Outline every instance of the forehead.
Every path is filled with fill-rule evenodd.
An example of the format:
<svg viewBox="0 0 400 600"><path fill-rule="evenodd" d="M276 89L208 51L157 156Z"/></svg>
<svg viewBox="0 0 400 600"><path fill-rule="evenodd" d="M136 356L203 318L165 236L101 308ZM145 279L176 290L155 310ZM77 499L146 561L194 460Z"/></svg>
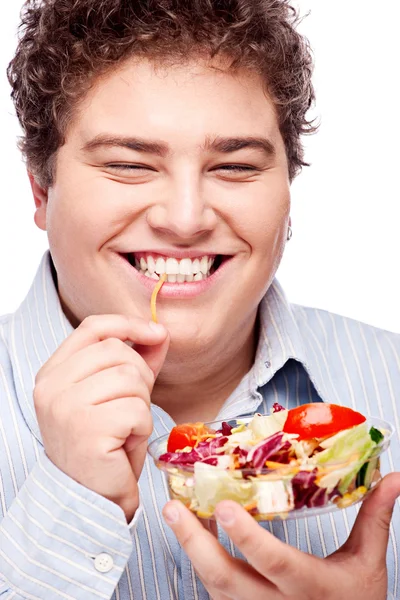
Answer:
<svg viewBox="0 0 400 600"><path fill-rule="evenodd" d="M128 60L114 72L99 78L81 105L77 118L71 128L85 141L106 131L115 135L133 135L146 137L150 132L159 138L171 140L179 136L180 140L189 143L202 140L209 135L227 136L236 135L266 135L276 142L280 136L275 108L267 93L261 76L250 70L230 71L222 65L203 61L191 61L184 64L155 67L149 60Z"/></svg>

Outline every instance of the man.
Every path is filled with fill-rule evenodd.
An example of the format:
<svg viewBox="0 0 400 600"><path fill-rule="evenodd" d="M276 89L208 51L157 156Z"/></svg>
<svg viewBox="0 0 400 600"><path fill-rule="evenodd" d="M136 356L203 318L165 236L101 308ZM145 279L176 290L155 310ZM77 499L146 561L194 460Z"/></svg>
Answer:
<svg viewBox="0 0 400 600"><path fill-rule="evenodd" d="M361 412L381 415L398 425L394 393L399 384L399 337L322 311L290 306L274 277L290 232L290 183L304 162L299 135L313 129L305 115L313 99L310 56L306 42L295 32L293 11L285 1L179 0L32 0L25 5L21 39L9 72L15 106L24 132L23 145L36 206L35 223L48 233L50 249L20 310L2 320L1 371L1 502L0 591L4 599L202 599L227 600L313 598L378 600L397 592L400 521L397 505L390 533L391 512L400 488L399 474L389 475L364 504L354 526L356 509L319 518L261 527L234 503L221 503L218 510L220 542L177 502L168 503L165 482L145 454L149 438L169 431L175 422L211 420L268 411L276 400L289 407L305 402L329 401L356 406ZM169 275L157 304L160 326L150 322L150 295L161 274ZM384 466L393 471L400 457L399 441L395 439Z"/></svg>

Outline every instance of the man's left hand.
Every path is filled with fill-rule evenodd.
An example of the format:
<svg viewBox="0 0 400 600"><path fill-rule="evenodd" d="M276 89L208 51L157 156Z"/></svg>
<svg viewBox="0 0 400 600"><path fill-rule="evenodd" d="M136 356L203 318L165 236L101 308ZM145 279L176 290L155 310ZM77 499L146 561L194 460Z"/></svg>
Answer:
<svg viewBox="0 0 400 600"><path fill-rule="evenodd" d="M239 505L231 501L221 502L216 509L217 520L237 547L247 559L248 563L230 556L210 531L206 530L194 515L178 501L169 502L163 510L164 517L192 562L195 569L213 600L342 600L346 598L353 600L387 600L387 581L386 558L390 522L395 501L400 494L400 473L394 473L385 477L364 501L348 540L338 551L324 559L304 553L282 542L265 530Z"/></svg>

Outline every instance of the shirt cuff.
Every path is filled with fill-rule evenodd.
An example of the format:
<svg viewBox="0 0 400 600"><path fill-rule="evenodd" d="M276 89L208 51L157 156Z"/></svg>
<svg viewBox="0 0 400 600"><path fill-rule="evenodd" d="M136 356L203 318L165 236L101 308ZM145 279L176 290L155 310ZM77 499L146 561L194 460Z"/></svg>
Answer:
<svg viewBox="0 0 400 600"><path fill-rule="evenodd" d="M131 524L127 525L124 512L119 506L76 482L55 466L43 451L34 467L0 525L0 572L4 581L19 595L44 600L57 600L61 598L75 600L108 600L112 597L132 551L131 533L140 517L141 507L137 510Z"/></svg>

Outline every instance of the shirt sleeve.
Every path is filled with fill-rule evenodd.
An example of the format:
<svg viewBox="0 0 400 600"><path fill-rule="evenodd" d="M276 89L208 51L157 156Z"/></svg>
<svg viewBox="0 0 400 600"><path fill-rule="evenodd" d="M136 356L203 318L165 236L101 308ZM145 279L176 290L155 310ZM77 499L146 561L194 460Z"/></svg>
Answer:
<svg viewBox="0 0 400 600"><path fill-rule="evenodd" d="M125 515L120 507L76 482L56 467L42 451L37 463L26 480L0 524L0 599L28 600L110 600L125 568L132 550L132 535L142 514L142 508L138 509L131 523L127 525Z"/></svg>

